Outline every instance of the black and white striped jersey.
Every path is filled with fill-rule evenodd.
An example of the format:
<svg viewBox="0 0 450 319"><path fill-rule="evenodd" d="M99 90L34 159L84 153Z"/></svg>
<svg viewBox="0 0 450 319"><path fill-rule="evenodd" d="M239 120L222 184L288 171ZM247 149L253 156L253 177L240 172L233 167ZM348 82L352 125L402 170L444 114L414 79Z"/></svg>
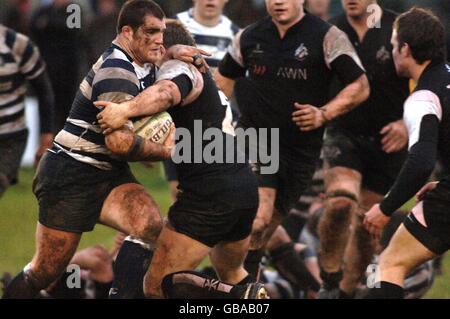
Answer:
<svg viewBox="0 0 450 319"><path fill-rule="evenodd" d="M22 131L26 129L25 112L25 105L24 101L27 88L26 81L34 79L43 73L45 69L45 64L42 59L39 50L28 37L0 24L0 135L4 135Z"/></svg>
<svg viewBox="0 0 450 319"><path fill-rule="evenodd" d="M189 10L182 12L176 15L176 17L188 30L192 35L198 47L212 54L212 56L206 59L207 63L212 67L217 67L219 63L225 55L228 47L234 36L240 29L228 18L222 15L219 24L213 27L204 26L196 21L193 16L192 9Z"/></svg>
<svg viewBox="0 0 450 319"><path fill-rule="evenodd" d="M63 152L77 160L105 170L109 170L125 164L113 155L105 146L105 140L100 127L97 122L96 116L101 111L92 103L97 100L110 101L119 103L133 98L146 88L155 82L155 67L151 64L140 66L121 48L117 44L113 43L98 60L81 83L72 105L71 110L64 127L57 135L54 143L57 150Z"/></svg>

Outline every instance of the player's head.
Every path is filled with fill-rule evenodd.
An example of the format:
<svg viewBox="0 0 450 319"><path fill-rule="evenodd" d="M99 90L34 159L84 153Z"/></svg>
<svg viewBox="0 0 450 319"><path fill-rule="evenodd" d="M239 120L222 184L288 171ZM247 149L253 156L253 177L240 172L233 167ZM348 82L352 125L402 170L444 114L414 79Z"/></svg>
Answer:
<svg viewBox="0 0 450 319"><path fill-rule="evenodd" d="M165 28L165 15L161 8L154 2L150 0L130 0L123 5L119 14L117 26L117 32L127 40L134 59L141 63L154 63L161 58L161 47L163 43L163 35Z"/></svg>
<svg viewBox="0 0 450 319"><path fill-rule="evenodd" d="M369 13L368 7L372 4L376 4L378 2L375 0L341 0L342 4L342 6L346 15L352 18L356 19L364 17Z"/></svg>
<svg viewBox="0 0 450 319"><path fill-rule="evenodd" d="M302 14L303 14L303 10L304 0L266 0L266 4L267 10L269 14L276 23L283 25L288 25L292 23Z"/></svg>
<svg viewBox="0 0 450 319"><path fill-rule="evenodd" d="M166 29L164 35L164 47L167 49L174 45L179 44L192 46L196 46L195 41L190 33L183 25L180 21L171 19L166 20Z"/></svg>
<svg viewBox="0 0 450 319"><path fill-rule="evenodd" d="M324 18L328 16L329 12L330 4L331 0L306 0L306 4L305 2L306 7L309 12L310 13L319 17Z"/></svg>
<svg viewBox="0 0 450 319"><path fill-rule="evenodd" d="M193 7L196 15L198 15L204 20L216 19L222 15L224 7L228 0L193 0Z"/></svg>
<svg viewBox="0 0 450 319"><path fill-rule="evenodd" d="M393 32L391 41L393 46L393 57L397 72L400 76L411 77L411 68L417 65L423 65L426 61L441 60L445 60L446 54L445 28L438 18L430 11L419 8L414 8L398 16L394 24Z"/></svg>

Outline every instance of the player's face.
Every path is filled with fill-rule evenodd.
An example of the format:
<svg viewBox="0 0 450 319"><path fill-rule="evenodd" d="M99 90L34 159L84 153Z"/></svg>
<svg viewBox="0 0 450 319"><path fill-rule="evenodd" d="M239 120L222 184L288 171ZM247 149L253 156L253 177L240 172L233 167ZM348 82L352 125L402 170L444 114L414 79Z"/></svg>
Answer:
<svg viewBox="0 0 450 319"><path fill-rule="evenodd" d="M396 29L395 31L394 29L391 40L391 43L393 47L392 54L397 74L402 77L409 77L409 75L405 66L405 54L406 48L401 49L399 46L398 38Z"/></svg>
<svg viewBox="0 0 450 319"><path fill-rule="evenodd" d="M277 23L286 25L291 23L297 19L301 14L303 12L303 8L304 0L266 0L267 10L269 14Z"/></svg>
<svg viewBox="0 0 450 319"><path fill-rule="evenodd" d="M139 27L133 34L133 39L131 44L132 50L137 60L142 63L155 63L161 58L163 41L163 34L166 28L164 20L159 19L149 15L147 15L144 20L144 24Z"/></svg>
<svg viewBox="0 0 450 319"><path fill-rule="evenodd" d="M322 16L327 15L329 10L330 2L330 0L307 0L307 7L310 13L315 15Z"/></svg>
<svg viewBox="0 0 450 319"><path fill-rule="evenodd" d="M377 2L374 0L342 0L342 5L346 14L351 17L358 18L356 17L361 17L368 13L367 10L369 5Z"/></svg>
<svg viewBox="0 0 450 319"><path fill-rule="evenodd" d="M203 17L208 18L215 18L221 15L222 15L224 7L228 0L193 0L194 5L196 9Z"/></svg>

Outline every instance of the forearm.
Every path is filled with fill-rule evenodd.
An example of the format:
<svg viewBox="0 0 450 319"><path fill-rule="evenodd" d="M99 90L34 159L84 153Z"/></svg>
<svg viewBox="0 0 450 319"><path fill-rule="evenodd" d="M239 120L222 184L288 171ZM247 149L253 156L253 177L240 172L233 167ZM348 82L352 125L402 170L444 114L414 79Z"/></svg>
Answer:
<svg viewBox="0 0 450 319"><path fill-rule="evenodd" d="M322 108L325 117L327 121L333 120L333 119L350 111L355 108L363 102L368 98L370 93L370 89L368 81L366 75L361 75L357 80L350 84L345 87L337 96L324 106Z"/></svg>
<svg viewBox="0 0 450 319"><path fill-rule="evenodd" d="M176 84L174 82L167 80L159 82L143 91L132 100L122 103L121 107L124 113L129 118L152 115L166 110L171 106L179 104L181 100L181 95Z"/></svg>
<svg viewBox="0 0 450 319"><path fill-rule="evenodd" d="M404 204L413 197L428 180L434 168L437 156L437 151L435 143L425 142L418 143L411 149L410 153L399 174L393 186L388 194L380 204L380 209L385 215L390 216Z"/></svg>
<svg viewBox="0 0 450 319"><path fill-rule="evenodd" d="M214 79L218 88L229 98L232 96L234 88L235 80L224 76L220 73L218 69L217 68L214 74Z"/></svg>
<svg viewBox="0 0 450 319"><path fill-rule="evenodd" d="M170 158L171 154L171 149L163 145L152 142L134 134L133 132L125 129L117 130L105 137L105 141L107 148L116 155L129 162L150 161L157 161Z"/></svg>
<svg viewBox="0 0 450 319"><path fill-rule="evenodd" d="M37 96L39 109L40 125L40 133L43 134L52 133L53 131L54 110L55 106L54 101L54 94L47 72L43 72L40 76L30 81L30 83L34 89Z"/></svg>

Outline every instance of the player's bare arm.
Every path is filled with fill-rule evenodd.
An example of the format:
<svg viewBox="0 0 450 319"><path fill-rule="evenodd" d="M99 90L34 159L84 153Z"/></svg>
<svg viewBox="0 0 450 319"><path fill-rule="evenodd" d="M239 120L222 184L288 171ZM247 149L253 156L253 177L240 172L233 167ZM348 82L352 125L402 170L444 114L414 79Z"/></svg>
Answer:
<svg viewBox="0 0 450 319"><path fill-rule="evenodd" d="M366 75L361 75L357 80L347 86L332 100L324 106L320 108L307 104L295 103L295 108L298 110L292 113L292 119L302 131L310 131L318 128L322 126L327 122L337 117L350 111L366 100L369 97L370 91L369 83Z"/></svg>
<svg viewBox="0 0 450 319"><path fill-rule="evenodd" d="M180 104L184 105L196 99L200 93L203 87L203 81L200 73L192 64L184 64L194 75L196 80L192 84L192 89L187 96L183 99L180 89L172 80L160 80L154 85L146 89L133 99L123 103L119 104L103 101L98 101L94 103L97 107L106 107L97 117L100 125L104 131L104 134L110 134L112 130L121 128L127 122L129 118L147 115L152 115L167 110L169 107Z"/></svg>
<svg viewBox="0 0 450 319"><path fill-rule="evenodd" d="M217 68L214 74L214 79L219 89L229 98L232 96L234 88L235 80L227 77L221 74Z"/></svg>
<svg viewBox="0 0 450 319"><path fill-rule="evenodd" d="M130 130L126 128L122 128L113 132L105 137L105 141L107 148L117 155L125 159L130 162L141 161L156 161L170 158L172 150L175 144L175 126L172 124L171 130L170 134L163 144L158 144L135 134Z"/></svg>
<svg viewBox="0 0 450 319"><path fill-rule="evenodd" d="M93 103L98 107L104 107L105 109L97 115L98 122L106 135L110 133L114 130L123 127L130 117L155 114L166 110L171 106L180 103L181 99L181 95L175 83L171 81L165 80L158 83L146 89L133 99L119 104L106 101L97 101Z"/></svg>
<svg viewBox="0 0 450 319"><path fill-rule="evenodd" d="M172 59L176 59L187 63L194 64L199 66L199 70L203 73L209 70L209 66L204 59L203 56L211 56L211 54L201 49L191 46L178 44L168 48L165 54L164 61Z"/></svg>

